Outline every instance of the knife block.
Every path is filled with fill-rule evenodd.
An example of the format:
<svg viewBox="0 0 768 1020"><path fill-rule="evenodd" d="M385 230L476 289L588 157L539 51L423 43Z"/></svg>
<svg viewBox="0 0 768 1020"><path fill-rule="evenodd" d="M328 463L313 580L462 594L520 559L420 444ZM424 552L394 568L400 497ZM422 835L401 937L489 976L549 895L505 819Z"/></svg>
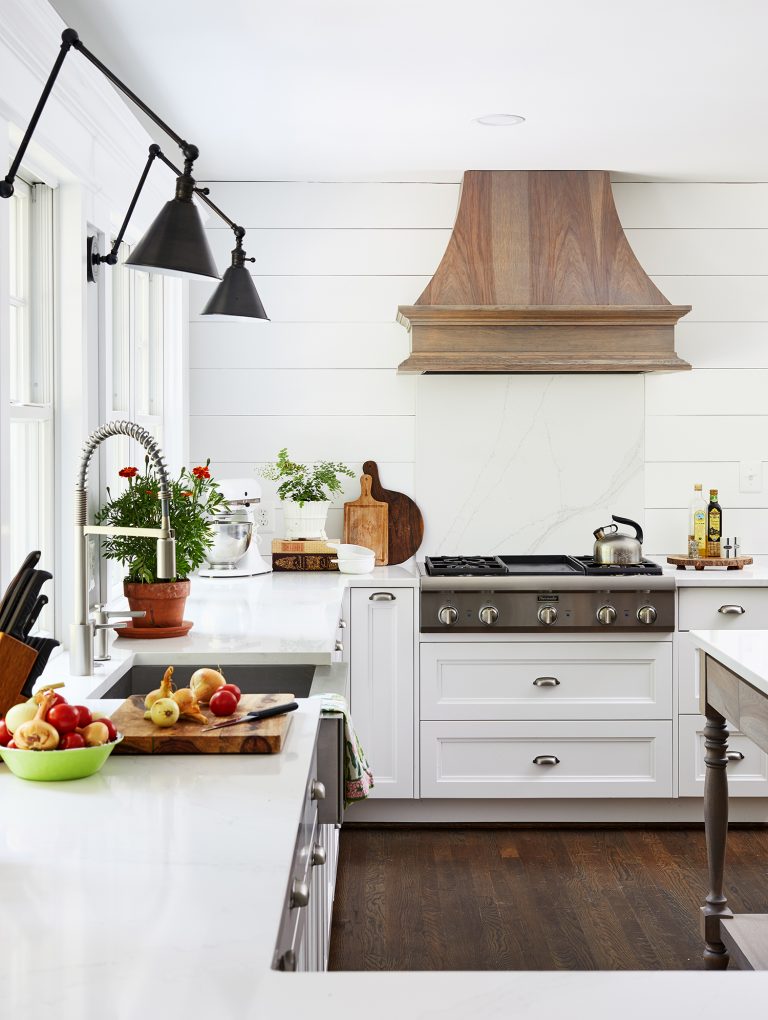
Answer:
<svg viewBox="0 0 768 1020"><path fill-rule="evenodd" d="M0 633L0 715L4 715L9 708L25 699L20 694L39 652L5 633Z"/></svg>

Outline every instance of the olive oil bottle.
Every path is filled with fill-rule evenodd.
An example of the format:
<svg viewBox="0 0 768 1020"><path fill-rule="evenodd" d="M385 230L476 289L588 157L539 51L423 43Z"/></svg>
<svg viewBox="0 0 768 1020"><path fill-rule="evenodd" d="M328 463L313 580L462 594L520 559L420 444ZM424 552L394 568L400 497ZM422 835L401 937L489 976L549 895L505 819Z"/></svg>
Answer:
<svg viewBox="0 0 768 1020"><path fill-rule="evenodd" d="M694 494L691 502L690 509L689 534L693 535L698 547L698 555L704 557L707 553L707 505L702 494L702 483L697 483L694 487Z"/></svg>
<svg viewBox="0 0 768 1020"><path fill-rule="evenodd" d="M718 500L718 489L710 489L710 501L707 510L707 555L710 557L721 557L722 520L722 510Z"/></svg>

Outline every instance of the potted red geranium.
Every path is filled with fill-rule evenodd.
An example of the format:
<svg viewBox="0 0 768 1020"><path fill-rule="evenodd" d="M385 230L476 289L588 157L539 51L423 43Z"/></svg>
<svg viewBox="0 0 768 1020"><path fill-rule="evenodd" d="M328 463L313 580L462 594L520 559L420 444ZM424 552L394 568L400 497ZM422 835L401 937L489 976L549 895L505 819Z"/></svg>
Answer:
<svg viewBox="0 0 768 1020"><path fill-rule="evenodd" d="M220 511L225 501L209 470L210 460L205 465L183 470L170 486L170 521L175 532L177 577L171 580L158 580L156 573L156 540L150 537L116 536L105 539L102 546L103 556L123 563L127 569L123 589L132 610L144 610L146 615L133 621L136 628L157 628L180 627L183 621L184 606L190 590L190 576L203 562L213 540L209 527L211 515ZM143 474L135 467L125 467L119 471L119 476L128 480L128 487L115 497L107 487L108 500L96 514L96 523L123 527L160 527L160 508L157 479L147 458Z"/></svg>

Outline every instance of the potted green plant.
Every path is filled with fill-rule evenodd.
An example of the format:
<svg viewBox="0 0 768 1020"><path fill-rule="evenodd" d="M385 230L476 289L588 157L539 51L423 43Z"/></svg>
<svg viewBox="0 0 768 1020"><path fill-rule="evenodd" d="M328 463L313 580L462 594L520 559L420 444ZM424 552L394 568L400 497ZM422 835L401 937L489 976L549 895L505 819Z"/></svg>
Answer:
<svg viewBox="0 0 768 1020"><path fill-rule="evenodd" d="M189 470L184 468L170 486L170 521L175 533L177 577L171 580L158 580L156 573L156 542L154 538L134 536L114 536L104 540L102 551L106 558L119 561L128 569L123 588L131 610L145 610L145 617L133 620L136 628L165 628L182 626L185 603L190 589L189 575L202 564L213 539L209 526L211 515L220 510L225 501L210 473L209 460L203 465ZM147 457L143 474L135 467L124 467L119 472L119 476L128 480L128 488L115 497L107 486L108 501L96 512L96 523L122 527L160 527L160 511L157 478Z"/></svg>
<svg viewBox="0 0 768 1020"><path fill-rule="evenodd" d="M330 495L342 491L340 476L354 477L354 472L344 464L327 461L304 464L291 461L286 448L279 450L277 460L262 470L262 477L279 482L278 495L283 505L286 539L327 539L325 528L328 510L331 504Z"/></svg>

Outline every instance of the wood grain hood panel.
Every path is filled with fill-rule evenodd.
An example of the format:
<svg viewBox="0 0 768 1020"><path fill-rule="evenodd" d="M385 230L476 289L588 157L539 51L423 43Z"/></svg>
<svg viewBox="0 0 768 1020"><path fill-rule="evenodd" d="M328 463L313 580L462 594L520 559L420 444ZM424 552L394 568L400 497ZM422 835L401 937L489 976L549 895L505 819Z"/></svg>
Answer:
<svg viewBox="0 0 768 1020"><path fill-rule="evenodd" d="M641 372L691 369L674 351L674 325L691 307L671 304L643 271L626 239L615 208L608 171L466 171L456 223L439 267L415 305L398 307L398 321L411 332L411 356L398 367L404 373L447 372L476 373L565 372Z"/></svg>

